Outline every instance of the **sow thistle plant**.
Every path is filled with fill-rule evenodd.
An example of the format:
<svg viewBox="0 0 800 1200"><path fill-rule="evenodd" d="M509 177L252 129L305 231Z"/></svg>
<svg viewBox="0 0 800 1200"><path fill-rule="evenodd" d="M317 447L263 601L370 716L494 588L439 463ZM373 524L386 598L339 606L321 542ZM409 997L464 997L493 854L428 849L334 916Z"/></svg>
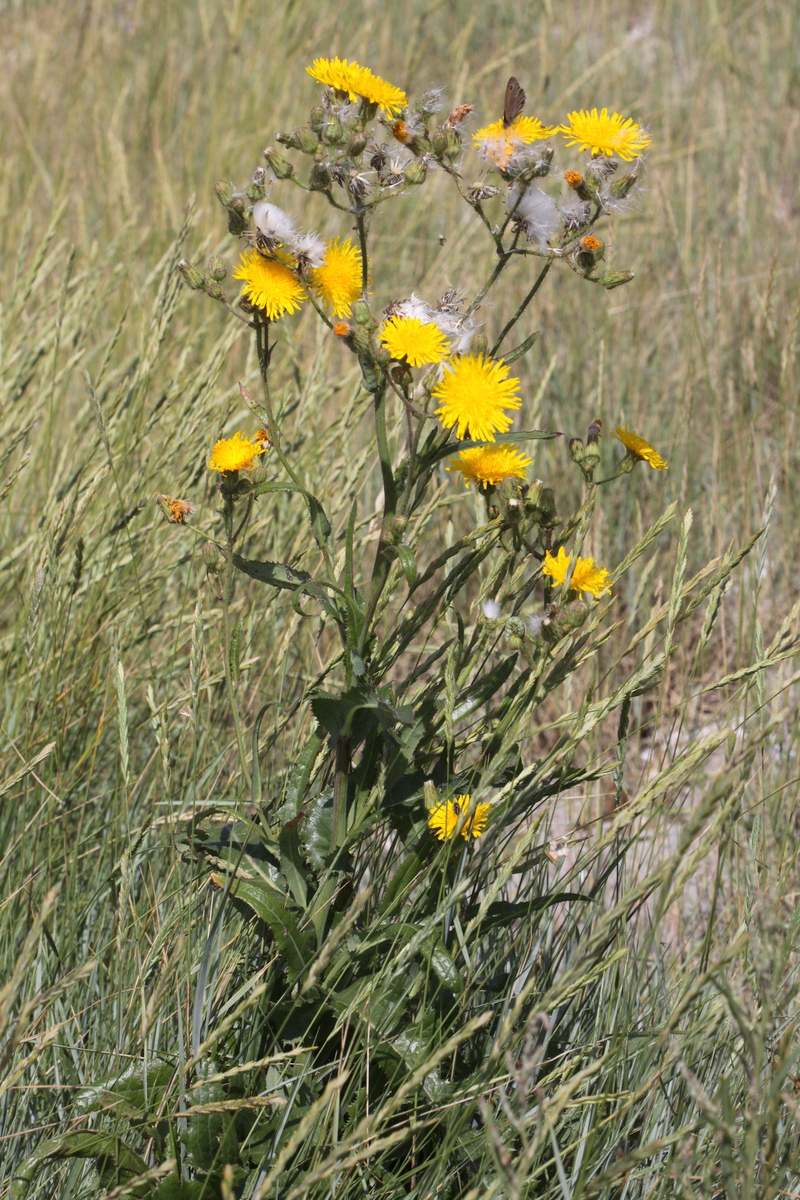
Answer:
<svg viewBox="0 0 800 1200"><path fill-rule="evenodd" d="M555 922L593 929L585 890L549 890L548 811L553 797L615 771L620 787L631 699L658 681L664 654L628 673L608 700L563 713L562 733L538 759L528 743L531 714L591 660L606 639L613 584L665 527L672 509L638 542L618 570L584 553L601 487L641 466L668 466L642 434L617 426L625 457L600 481L602 422L569 441L569 457L582 476L578 511L561 517L551 478L565 455L560 433L524 429L525 388L512 369L537 337L518 333L523 317L554 266L606 290L630 282L631 272L605 269L602 218L631 204L648 135L633 119L593 108L549 124L524 112L525 96L516 80L509 81L503 114L470 134L471 105L444 110L438 88L415 100L354 61L319 58L307 70L322 90L304 126L279 134L246 186L215 185L235 243L230 264L213 257L205 270L182 260L183 278L253 332L260 387L239 386L253 419L208 446L207 468L217 496L216 515L196 497L157 497L165 518L198 537L223 624L225 681L239 757L241 790L236 820L209 808L195 818L187 845L222 904L247 915L249 948L227 981L233 989L219 1033L199 1034L184 1084L199 1088L194 1108L179 1100L182 1124L166 1139L163 1086L153 1083L152 1145L178 1158L156 1195L317 1195L371 1193L458 1196L474 1184L489 1194L521 1194L500 1181L518 1153L527 1173L549 1144L546 1133L478 1107L500 1087L505 1061L529 1037L537 1007L571 1003L536 941L549 909ZM379 475L383 490L378 531L358 522L358 494L348 497L349 518L338 528L293 454L274 397L274 364L297 313L311 307L337 353L355 363L372 411L372 454L362 482ZM292 710L299 750L268 790L262 784L262 757L271 745L257 716L240 712L239 627L230 614L237 578L284 592L297 613L335 631L336 649ZM435 173L444 174L487 235L486 279L471 297L454 288L436 301L412 293L379 310L374 297L390 288L370 243L385 206L409 203ZM281 492L308 511L309 548L298 563L260 557L250 532L253 513ZM443 545L436 498L463 485L480 498L479 523ZM296 189L324 201L342 222L336 236L324 238L293 215ZM620 709L619 739L600 766L580 759L585 738L613 709ZM488 301L505 288L523 296L505 325L495 329ZM590 942L594 977L609 941L599 935ZM531 478L533 443L550 443L536 466L545 479ZM554 170L559 143L570 169Z"/></svg>

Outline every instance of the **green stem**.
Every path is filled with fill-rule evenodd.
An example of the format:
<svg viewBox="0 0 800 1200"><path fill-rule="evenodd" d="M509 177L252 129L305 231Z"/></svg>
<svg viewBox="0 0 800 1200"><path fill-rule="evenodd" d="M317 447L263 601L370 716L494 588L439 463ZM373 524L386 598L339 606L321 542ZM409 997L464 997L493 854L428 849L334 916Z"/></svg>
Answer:
<svg viewBox="0 0 800 1200"><path fill-rule="evenodd" d="M389 524L395 515L397 506L397 496L389 449L386 422L386 384L383 380L374 395L376 439L384 491L384 508L379 541L372 573L371 587L359 643L359 652L363 653L369 637L371 624L382 592L387 581L391 563L387 553L387 544L386 537Z"/></svg>
<svg viewBox="0 0 800 1200"><path fill-rule="evenodd" d="M494 356L507 335L520 318L538 291L551 267L553 259L549 258L545 263L536 280L515 313L503 329L491 350L489 355Z"/></svg>
<svg viewBox="0 0 800 1200"><path fill-rule="evenodd" d="M227 546L222 587L224 667L227 693L233 719L242 773L249 791L251 787L251 781L233 677L231 659L231 640L230 603L233 591L233 548L235 540L233 526L234 499L226 495L224 516Z"/></svg>
<svg viewBox="0 0 800 1200"><path fill-rule="evenodd" d="M362 261L362 295L366 297L368 282L369 269L367 243L367 234L363 210L357 215L357 225Z"/></svg>

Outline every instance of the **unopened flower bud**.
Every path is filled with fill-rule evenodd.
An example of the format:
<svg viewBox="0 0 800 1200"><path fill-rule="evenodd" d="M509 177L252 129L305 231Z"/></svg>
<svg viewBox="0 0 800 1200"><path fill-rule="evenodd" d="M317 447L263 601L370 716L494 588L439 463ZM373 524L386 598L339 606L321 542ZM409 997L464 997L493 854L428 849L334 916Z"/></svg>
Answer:
<svg viewBox="0 0 800 1200"><path fill-rule="evenodd" d="M536 518L539 525L543 528L551 528L557 524L558 520L558 516L555 503L555 498L553 489L549 487L541 487L536 508Z"/></svg>
<svg viewBox="0 0 800 1200"><path fill-rule="evenodd" d="M509 639L513 648L519 648L521 645L527 631L524 620L516 616L512 616L507 619L503 632L505 636Z"/></svg>
<svg viewBox="0 0 800 1200"><path fill-rule="evenodd" d="M386 534L386 541L393 545L401 545L407 526L407 518L398 516L394 516L389 524Z"/></svg>
<svg viewBox="0 0 800 1200"><path fill-rule="evenodd" d="M443 127L433 132L431 139L432 149L435 156L439 159L454 160L461 151L461 140L453 129Z"/></svg>
<svg viewBox="0 0 800 1200"><path fill-rule="evenodd" d="M287 131L280 131L275 133L274 137L276 142L289 148L295 149L298 148L295 134Z"/></svg>
<svg viewBox="0 0 800 1200"><path fill-rule="evenodd" d="M222 259L218 256L214 255L208 260L208 267L209 273L212 279L218 282L222 282L227 277L227 269Z"/></svg>
<svg viewBox="0 0 800 1200"><path fill-rule="evenodd" d="M228 207L228 228L230 233L234 236L238 236L246 230L248 225L245 202L242 197L234 197L231 203Z"/></svg>
<svg viewBox="0 0 800 1200"><path fill-rule="evenodd" d="M215 543L211 542L204 542L201 553L204 563L209 571L216 572L221 569L225 561L223 553Z"/></svg>
<svg viewBox="0 0 800 1200"><path fill-rule="evenodd" d="M369 306L363 298L359 297L352 303L352 313L355 321L362 326L367 326L373 323L372 315L370 311Z"/></svg>
<svg viewBox="0 0 800 1200"><path fill-rule="evenodd" d="M479 354L486 355L488 351L488 340L484 334L478 333L474 333L470 339L468 348L471 355L477 355Z"/></svg>
<svg viewBox="0 0 800 1200"><path fill-rule="evenodd" d="M637 182L637 177L635 173L631 172L623 175L616 179L611 183L609 188L611 196L617 200L625 199Z"/></svg>
<svg viewBox="0 0 800 1200"><path fill-rule="evenodd" d="M634 273L630 271L605 271L600 278L600 282L605 289L609 290L625 284L631 281L634 277Z"/></svg>
<svg viewBox="0 0 800 1200"><path fill-rule="evenodd" d="M403 174L406 183L413 185L417 185L421 184L425 181L427 173L427 164L424 160L416 159L405 167Z"/></svg>
<svg viewBox="0 0 800 1200"><path fill-rule="evenodd" d="M194 290L203 290L206 286L206 275L196 267L189 263L185 258L178 262L178 267L185 281L190 288Z"/></svg>
<svg viewBox="0 0 800 1200"><path fill-rule="evenodd" d="M272 147L268 147L263 151L264 156L275 176L279 179L290 178L293 174L294 169L292 163L281 155Z"/></svg>
<svg viewBox="0 0 800 1200"><path fill-rule="evenodd" d="M323 106L319 105L311 109L309 124L314 132L319 133L324 125L326 115L326 111Z"/></svg>
<svg viewBox="0 0 800 1200"><path fill-rule="evenodd" d="M582 439L576 437L570 439L568 445L569 453L571 460L582 466L584 455L584 444Z"/></svg>
<svg viewBox="0 0 800 1200"><path fill-rule="evenodd" d="M217 198L224 207L229 207L234 197L234 193L232 185L227 180L219 180L214 185L213 191Z"/></svg>
<svg viewBox="0 0 800 1200"><path fill-rule="evenodd" d="M351 139L347 149L348 156L355 158L361 155L365 150L367 143L367 136L361 131L357 131Z"/></svg>
<svg viewBox="0 0 800 1200"><path fill-rule="evenodd" d="M431 812L439 806L440 801L436 787L432 780L428 779L423 782L423 793L425 810Z"/></svg>
<svg viewBox="0 0 800 1200"><path fill-rule="evenodd" d="M341 122L337 116L331 115L326 122L321 134L322 140L331 146L336 145L342 141L345 135L345 131Z"/></svg>
<svg viewBox="0 0 800 1200"><path fill-rule="evenodd" d="M297 148L303 153L313 155L317 153L319 146L319 140L314 131L308 125L297 129L294 136Z"/></svg>
<svg viewBox="0 0 800 1200"><path fill-rule="evenodd" d="M310 172L309 183L310 190L325 190L330 186L331 180L330 171L322 158L316 158Z"/></svg>
<svg viewBox="0 0 800 1200"><path fill-rule="evenodd" d="M225 293L220 283L215 281L207 281L205 291L211 298L223 301L225 298Z"/></svg>

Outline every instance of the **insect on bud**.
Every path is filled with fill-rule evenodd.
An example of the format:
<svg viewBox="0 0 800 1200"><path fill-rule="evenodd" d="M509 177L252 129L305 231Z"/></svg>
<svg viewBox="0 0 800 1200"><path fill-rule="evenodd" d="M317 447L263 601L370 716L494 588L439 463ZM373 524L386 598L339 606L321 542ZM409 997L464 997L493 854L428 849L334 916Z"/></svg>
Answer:
<svg viewBox="0 0 800 1200"><path fill-rule="evenodd" d="M209 273L212 279L218 282L222 282L227 277L227 270L223 261L220 257L215 255L210 258L208 262L208 267Z"/></svg>
<svg viewBox="0 0 800 1200"><path fill-rule="evenodd" d="M178 264L178 268L188 286L194 290L204 290L207 282L206 277L203 272L196 267L189 263L186 259L181 259Z"/></svg>
<svg viewBox="0 0 800 1200"><path fill-rule="evenodd" d="M281 155L272 147L268 147L264 150L263 155L277 179L283 179L292 177L294 169L292 163Z"/></svg>

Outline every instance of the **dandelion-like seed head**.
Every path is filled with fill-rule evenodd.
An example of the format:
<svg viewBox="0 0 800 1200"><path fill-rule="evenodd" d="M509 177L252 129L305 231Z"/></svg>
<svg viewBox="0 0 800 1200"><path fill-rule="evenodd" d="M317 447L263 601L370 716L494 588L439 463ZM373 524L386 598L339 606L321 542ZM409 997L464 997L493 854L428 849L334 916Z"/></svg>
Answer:
<svg viewBox="0 0 800 1200"><path fill-rule="evenodd" d="M344 241L338 238L328 243L324 261L320 266L312 271L310 276L312 288L328 309L332 309L335 316L340 317L350 315L352 302L362 294L362 257L360 251L349 239Z"/></svg>
<svg viewBox="0 0 800 1200"><path fill-rule="evenodd" d="M521 402L517 397L519 379L509 376L509 369L501 359L495 360L480 354L470 354L456 359L444 367L442 379L431 394L442 403L436 411L445 429L456 427L457 438L462 439L468 431L471 439L494 442L496 433L508 431L512 422L506 411L521 408Z"/></svg>
<svg viewBox="0 0 800 1200"><path fill-rule="evenodd" d="M434 364L440 362L447 357L449 346L442 332L437 325L430 321L425 321L417 317L397 315L390 318L382 330L379 339L395 360L405 360L412 367Z"/></svg>
<svg viewBox="0 0 800 1200"><path fill-rule="evenodd" d="M578 110L567 114L568 124L560 127L560 131L565 135L567 146L577 146L579 150L591 150L593 155L617 156L628 162L639 155L651 142L645 131L630 118L626 119L616 112L610 114L605 107L599 112L596 108L590 110Z"/></svg>
<svg viewBox="0 0 800 1200"><path fill-rule="evenodd" d="M538 118L522 115L509 125L505 126L502 118L479 130L473 136L473 141L483 155L502 171L508 166L513 154L522 147L550 137L559 130L559 126L547 127Z"/></svg>
<svg viewBox="0 0 800 1200"><path fill-rule="evenodd" d="M461 834L465 840L479 838L485 829L492 806L486 803L473 805L469 793L455 797L440 804L430 813L427 823L431 830L440 841L450 840L456 832L460 817L467 816L461 828Z"/></svg>
<svg viewBox="0 0 800 1200"><path fill-rule="evenodd" d="M609 572L605 569L597 566L594 559L578 557L571 579L571 589L578 592L587 592L596 598L609 591ZM565 583L572 557L566 554L563 545L555 557L548 549L542 569L543 574L552 579L554 584L561 586Z"/></svg>
<svg viewBox="0 0 800 1200"><path fill-rule="evenodd" d="M513 445L496 444L489 446L472 447L462 450L457 457L449 460L448 471L458 471L463 475L465 487L472 481L485 488L491 485L496 486L505 480L513 478L525 479L526 471L533 461L518 447Z"/></svg>
<svg viewBox="0 0 800 1200"><path fill-rule="evenodd" d="M303 287L290 268L278 259L264 256L254 247L242 254L239 263L233 272L233 277L244 281L243 295L256 307L264 309L269 320L276 320L286 313L292 313L298 309L305 297Z"/></svg>
<svg viewBox="0 0 800 1200"><path fill-rule="evenodd" d="M262 440L258 436L251 438L238 431L233 437L219 440L214 445L208 465L209 470L224 472L244 470L251 468L257 457L267 452L270 446L262 444Z"/></svg>
<svg viewBox="0 0 800 1200"><path fill-rule="evenodd" d="M617 426L615 436L626 448L633 457L646 462L653 468L659 470L668 469L668 463L649 442L633 431Z"/></svg>

